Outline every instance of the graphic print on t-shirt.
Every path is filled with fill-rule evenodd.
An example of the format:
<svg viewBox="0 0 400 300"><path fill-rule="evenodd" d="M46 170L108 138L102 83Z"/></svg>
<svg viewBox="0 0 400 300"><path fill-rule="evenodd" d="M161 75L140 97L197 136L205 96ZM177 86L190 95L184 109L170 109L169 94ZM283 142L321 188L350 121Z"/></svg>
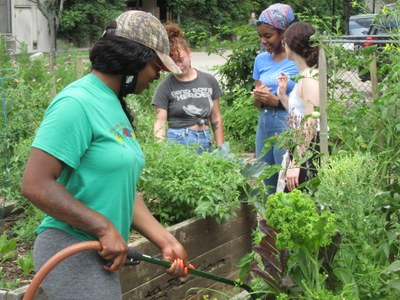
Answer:
<svg viewBox="0 0 400 300"><path fill-rule="evenodd" d="M110 132L113 133L114 137L121 143L124 143L124 137L126 137L136 139L136 135L135 135L134 131L128 128L129 126L130 125L125 122L121 122L110 129Z"/></svg>
<svg viewBox="0 0 400 300"><path fill-rule="evenodd" d="M206 117L210 115L213 106L212 95L213 91L212 88L204 87L198 88L184 89L176 90L171 92L171 96L174 100L174 105L176 110L180 110L184 111L186 115L197 117Z"/></svg>
<svg viewBox="0 0 400 300"><path fill-rule="evenodd" d="M197 70L197 77L189 81L180 81L171 74L169 75L159 84L153 97L152 104L157 107L162 109L167 110L167 120L169 128L188 128L196 124L208 124L209 119L214 105L214 101L219 98L222 93L217 81L211 74L205 73Z"/></svg>

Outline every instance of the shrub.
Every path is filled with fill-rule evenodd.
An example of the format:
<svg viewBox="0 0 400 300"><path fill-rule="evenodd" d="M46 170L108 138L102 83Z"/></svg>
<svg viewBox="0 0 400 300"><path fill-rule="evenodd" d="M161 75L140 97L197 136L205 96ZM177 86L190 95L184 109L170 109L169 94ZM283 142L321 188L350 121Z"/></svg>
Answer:
<svg viewBox="0 0 400 300"><path fill-rule="evenodd" d="M164 223L176 223L197 215L203 217L215 215L218 221L229 219L239 206L240 188L244 186L246 180L240 172L241 168L237 163L218 157L211 153L204 153L200 156L186 146L164 142L159 143L147 143L142 145L146 158L146 165L141 177L138 189L144 193L144 198L152 212Z"/></svg>
<svg viewBox="0 0 400 300"><path fill-rule="evenodd" d="M228 141L237 148L238 151L255 152L255 138L258 119L258 110L252 105L252 97L248 90L237 85L236 85L230 93L229 97L235 99L230 106L225 102L225 96L222 97L221 106L221 110L223 118L225 138Z"/></svg>
<svg viewBox="0 0 400 300"><path fill-rule="evenodd" d="M394 293L399 293L399 289L396 285L398 273L385 271L399 254L400 244L398 238L398 217L390 216L391 204L397 202L397 210L399 200L395 201L388 192L383 192L378 184L379 178L377 161L373 156L356 155L347 155L331 157L319 171L320 184L315 199L320 206L329 207L338 217L337 224L341 240L338 252L331 266L335 275L340 281L343 287L348 287L351 291L353 297L364 299L392 299L390 295Z"/></svg>
<svg viewBox="0 0 400 300"><path fill-rule="evenodd" d="M255 58L260 48L259 40L256 29L247 24L245 25L239 26L232 29L234 37L232 41L226 40L222 42L219 39L219 35L213 37L213 41L208 48L208 51L213 52L218 52L220 48L232 50L232 54L228 58L226 63L218 68L218 72L221 77L221 82L224 89L228 94L235 89L237 85L249 91L253 90L254 82L252 76L253 66ZM230 104L236 99L230 98L227 102Z"/></svg>

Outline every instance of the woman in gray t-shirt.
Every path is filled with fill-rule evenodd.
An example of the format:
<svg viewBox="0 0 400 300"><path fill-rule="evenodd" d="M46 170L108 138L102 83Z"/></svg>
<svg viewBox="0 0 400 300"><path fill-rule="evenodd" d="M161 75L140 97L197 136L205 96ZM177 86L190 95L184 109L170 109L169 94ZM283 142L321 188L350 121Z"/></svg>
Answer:
<svg viewBox="0 0 400 300"><path fill-rule="evenodd" d="M210 74L202 72L191 67L190 55L191 53L189 46L178 26L174 24L170 24L165 27L169 36L170 46L170 55L181 70L183 74L170 74L160 83L153 97L152 103L155 107L156 111L156 120L154 126L154 135L158 138L186 145L198 145L197 153L200 154L205 151L211 152L212 139L210 129L210 124L214 134L216 148L224 143L223 124L219 106L219 98L222 93L221 89L216 79Z"/></svg>

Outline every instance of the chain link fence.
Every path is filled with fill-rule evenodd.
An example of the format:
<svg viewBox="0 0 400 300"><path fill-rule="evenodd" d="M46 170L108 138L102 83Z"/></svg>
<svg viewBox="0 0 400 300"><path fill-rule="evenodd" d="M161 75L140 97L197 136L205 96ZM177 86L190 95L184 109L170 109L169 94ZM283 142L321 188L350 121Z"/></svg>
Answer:
<svg viewBox="0 0 400 300"><path fill-rule="evenodd" d="M353 39L342 39L323 41L321 44L320 58L319 62L320 82L321 137L321 149L323 153L328 154L328 133L327 116L328 101L345 101L349 106L356 101L363 103L369 103L379 96L378 84L384 76L385 68L387 68L387 56L385 51L381 51L388 41L394 41L383 39L379 40ZM365 42L377 45L376 47L361 47ZM381 91L385 89L383 84L379 89Z"/></svg>
<svg viewBox="0 0 400 300"><path fill-rule="evenodd" d="M397 35L371 35L367 37L363 36L344 36L338 39L327 41L323 43L324 47L330 55L327 54L327 62L326 66L327 70L329 86L329 92L332 99L345 95L359 95L359 97L363 97L366 103L378 97L377 89L379 81L380 83L390 67L391 62L387 54L383 49L387 46L398 44L399 40ZM336 53L332 53L332 49L336 49Z"/></svg>

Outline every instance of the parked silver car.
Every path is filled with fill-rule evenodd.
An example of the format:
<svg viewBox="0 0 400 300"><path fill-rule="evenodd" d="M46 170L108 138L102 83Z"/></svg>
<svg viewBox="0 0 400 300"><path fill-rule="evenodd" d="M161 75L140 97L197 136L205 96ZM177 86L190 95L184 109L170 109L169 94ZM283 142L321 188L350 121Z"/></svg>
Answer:
<svg viewBox="0 0 400 300"><path fill-rule="evenodd" d="M367 34L371 24L376 14L360 14L358 15L350 16L349 23L349 35L354 36L366 35Z"/></svg>

